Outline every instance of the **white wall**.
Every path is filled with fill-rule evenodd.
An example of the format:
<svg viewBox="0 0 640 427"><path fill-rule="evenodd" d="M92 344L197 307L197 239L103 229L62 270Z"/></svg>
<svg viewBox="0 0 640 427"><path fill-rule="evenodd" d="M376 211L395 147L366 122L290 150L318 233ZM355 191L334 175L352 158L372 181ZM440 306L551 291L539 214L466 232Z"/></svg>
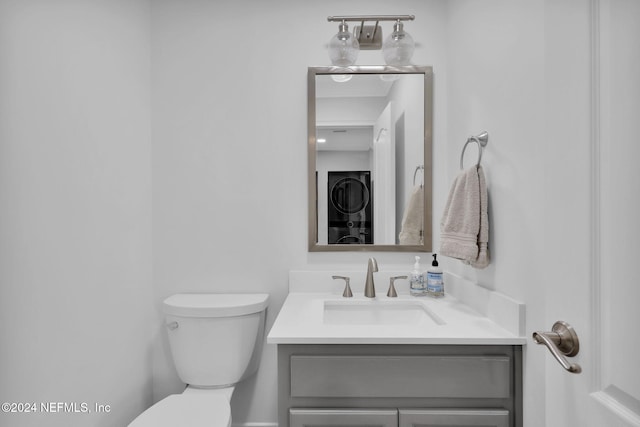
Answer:
<svg viewBox="0 0 640 427"><path fill-rule="evenodd" d="M335 97L331 98L327 97L317 99L316 104L316 119L318 125L334 125L346 122L345 124L368 125L373 125L388 103L387 97L376 97L370 96L365 98L361 97Z"/></svg>
<svg viewBox="0 0 640 427"><path fill-rule="evenodd" d="M489 132L489 142L481 159L488 186L490 227L489 247L492 260L490 266L483 270L476 270L443 256L443 266L486 287L509 295L527 304L526 326L543 328L544 289L539 282L546 280L544 263L561 261L545 259L544 254L545 218L548 214L545 208L545 165L554 152L546 149L545 98L545 10L543 1L515 2L507 0L458 0L449 3L447 43L449 77L447 91L449 105L446 161L448 168L446 172L450 183L458 172L461 151L468 136L477 134L485 130ZM544 354L535 353L535 358L529 355L530 346L525 346L525 425L545 425L544 410L544 381L540 373L544 371ZM465 153L465 168L477 162L477 148L471 143ZM437 208L433 216L439 220L438 212Z"/></svg>
<svg viewBox="0 0 640 427"><path fill-rule="evenodd" d="M417 167L423 165L424 151L422 142L424 141L424 109L423 98L414 94L424 92L424 80L419 76L412 76L413 78L399 80L393 87L389 99L394 102L393 115L391 119L396 132L400 124L404 142L402 151L403 157L396 160L396 166L400 166L401 171L395 170L399 182L396 182L396 208L398 214L396 218L397 228L396 238L401 228L402 218L414 185L414 173ZM415 176L416 186L424 181L423 172L418 172ZM397 134L395 143L400 143Z"/></svg>
<svg viewBox="0 0 640 427"><path fill-rule="evenodd" d="M461 145L470 133L489 130L490 139L482 160L489 187L489 208L491 220L490 245L493 265L480 272L453 262L444 266L485 286L515 297L527 304L527 337L535 330L551 328L551 320L570 319L586 343L590 340L588 324L575 324L574 320L585 319L586 306L577 302L585 300L586 296L565 295L566 299L559 299L560 290L572 289L568 285L574 283L585 284L577 291L587 293L590 273L590 187L592 170L590 146L591 114L590 2L573 0L544 2L474 1L459 0L450 3L449 40L450 97L449 134L457 142L448 153L449 176L456 174ZM530 345L524 347L525 425L570 425L575 419L562 418L584 410L558 407L579 395L575 385L587 380L588 364L581 378L575 379L563 374L553 359L541 347ZM477 151L470 149L465 157L466 166L475 162ZM566 384L564 389L548 389L558 384ZM558 398L556 392L566 396L566 401Z"/></svg>
<svg viewBox="0 0 640 427"><path fill-rule="evenodd" d="M55 402L111 405L109 414L55 413L22 414L0 413L0 426L124 426L151 402L151 235L149 95L149 5L147 1L115 0L77 1L1 1L0 6L0 350L0 402Z"/></svg>
<svg viewBox="0 0 640 427"><path fill-rule="evenodd" d="M325 45L337 31L337 24L325 21L328 15L368 13L393 14L416 14L417 20L404 26L420 43L414 57L415 64L432 64L436 73L436 122L442 123L446 113L444 45L444 1L403 1L401 5L378 0L303 2L293 0L257 1L158 0L152 6L152 117L153 141L154 283L156 308L170 294L183 291L236 292L269 292L272 300L266 322L268 330L287 293L287 276L289 269L348 264L364 268L370 253L323 254L307 252L306 84L307 67L329 64ZM238 386L232 403L234 423L276 421L276 373L275 346L266 345L259 375ZM182 389L173 367L163 330L158 322L154 354L154 396L155 400ZM398 263L411 267L412 254L379 254L375 254L381 266ZM358 64L382 64L381 51L362 52ZM442 140L445 125L436 129L436 138ZM385 26L387 36L392 26ZM436 176L442 170L436 165Z"/></svg>
<svg viewBox="0 0 640 427"><path fill-rule="evenodd" d="M544 33L552 17L542 2L497 0L403 0L401 4L373 0L302 2L291 0L94 1L62 0L56 2L0 0L0 267L1 400L97 402L113 406L111 415L0 416L3 425L123 425L153 401L183 389L171 362L160 313L161 299L179 291L238 292L270 292L267 331L287 294L287 272L294 268L363 268L370 253L307 253L306 67L327 64L326 45L338 25L326 22L327 15L371 13L415 13L416 21L405 26L418 42L413 62L435 67L434 167L434 248L439 248L438 224L464 141L469 135L488 129L491 138L482 160L490 190L492 266L479 272L445 260L444 267L536 307L545 307L538 281L546 279L543 258L545 252L544 219L551 198L544 195L565 172L559 158L549 163L551 143L540 144L548 117L546 91L556 83L545 81L555 34ZM238 387L233 402L235 423L276 421L275 346L266 346L259 373ZM527 425L544 425L544 383L534 375L544 370L544 357L525 354L525 409ZM374 253L380 265L412 265L413 253ZM380 51L361 52L358 65L382 63ZM527 325L543 325L538 315L528 314ZM474 161L475 151L470 147L465 164Z"/></svg>

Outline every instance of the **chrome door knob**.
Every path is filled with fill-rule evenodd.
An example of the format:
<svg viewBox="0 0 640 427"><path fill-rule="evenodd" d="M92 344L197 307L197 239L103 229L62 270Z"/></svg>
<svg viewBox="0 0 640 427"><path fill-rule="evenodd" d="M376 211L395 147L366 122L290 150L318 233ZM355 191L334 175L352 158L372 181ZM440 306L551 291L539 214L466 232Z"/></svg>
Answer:
<svg viewBox="0 0 640 427"><path fill-rule="evenodd" d="M532 336L534 341L538 344L545 344L549 350L559 363L568 371L576 374L582 371L581 366L575 363L569 363L564 356L572 357L578 354L579 350L579 339L573 327L564 321L558 321L554 323L551 332L534 332Z"/></svg>

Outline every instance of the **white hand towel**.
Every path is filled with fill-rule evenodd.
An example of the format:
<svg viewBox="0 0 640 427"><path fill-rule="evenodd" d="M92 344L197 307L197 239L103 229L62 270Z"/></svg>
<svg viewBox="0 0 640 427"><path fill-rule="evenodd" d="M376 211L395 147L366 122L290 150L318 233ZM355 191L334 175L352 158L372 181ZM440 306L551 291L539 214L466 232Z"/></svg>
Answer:
<svg viewBox="0 0 640 427"><path fill-rule="evenodd" d="M399 234L399 243L402 245L419 245L423 244L424 190L422 186L416 186L413 190L404 212L403 216L401 232Z"/></svg>
<svg viewBox="0 0 640 427"><path fill-rule="evenodd" d="M452 186L445 208L441 222L441 241L440 254L459 259L464 263L480 269L487 267L490 261L488 249L488 233L489 225L487 209L487 191L485 177L481 166L474 166L459 173Z"/></svg>

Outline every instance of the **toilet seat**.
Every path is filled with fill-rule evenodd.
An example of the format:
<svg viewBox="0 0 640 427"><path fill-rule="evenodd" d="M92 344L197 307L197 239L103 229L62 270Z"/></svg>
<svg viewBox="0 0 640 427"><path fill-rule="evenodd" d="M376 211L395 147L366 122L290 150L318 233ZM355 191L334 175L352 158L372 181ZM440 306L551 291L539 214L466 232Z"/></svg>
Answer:
<svg viewBox="0 0 640 427"><path fill-rule="evenodd" d="M230 403L224 396L218 395L176 394L167 397L140 414L128 427L231 427L231 419Z"/></svg>

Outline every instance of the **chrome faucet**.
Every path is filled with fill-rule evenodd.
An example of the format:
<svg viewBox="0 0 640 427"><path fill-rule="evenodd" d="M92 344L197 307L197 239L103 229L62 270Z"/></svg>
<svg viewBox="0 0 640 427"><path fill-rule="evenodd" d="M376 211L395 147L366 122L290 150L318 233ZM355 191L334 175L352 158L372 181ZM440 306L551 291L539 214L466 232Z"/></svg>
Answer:
<svg viewBox="0 0 640 427"><path fill-rule="evenodd" d="M370 298L375 298L375 288L374 284L373 273L378 271L378 267L377 262L375 258L369 258L368 263L367 273L365 285L364 296Z"/></svg>
<svg viewBox="0 0 640 427"><path fill-rule="evenodd" d="M352 291L350 287L350 277L333 275L332 277L334 280L337 279L341 279L345 280L345 286L342 297L353 297L353 295Z"/></svg>

